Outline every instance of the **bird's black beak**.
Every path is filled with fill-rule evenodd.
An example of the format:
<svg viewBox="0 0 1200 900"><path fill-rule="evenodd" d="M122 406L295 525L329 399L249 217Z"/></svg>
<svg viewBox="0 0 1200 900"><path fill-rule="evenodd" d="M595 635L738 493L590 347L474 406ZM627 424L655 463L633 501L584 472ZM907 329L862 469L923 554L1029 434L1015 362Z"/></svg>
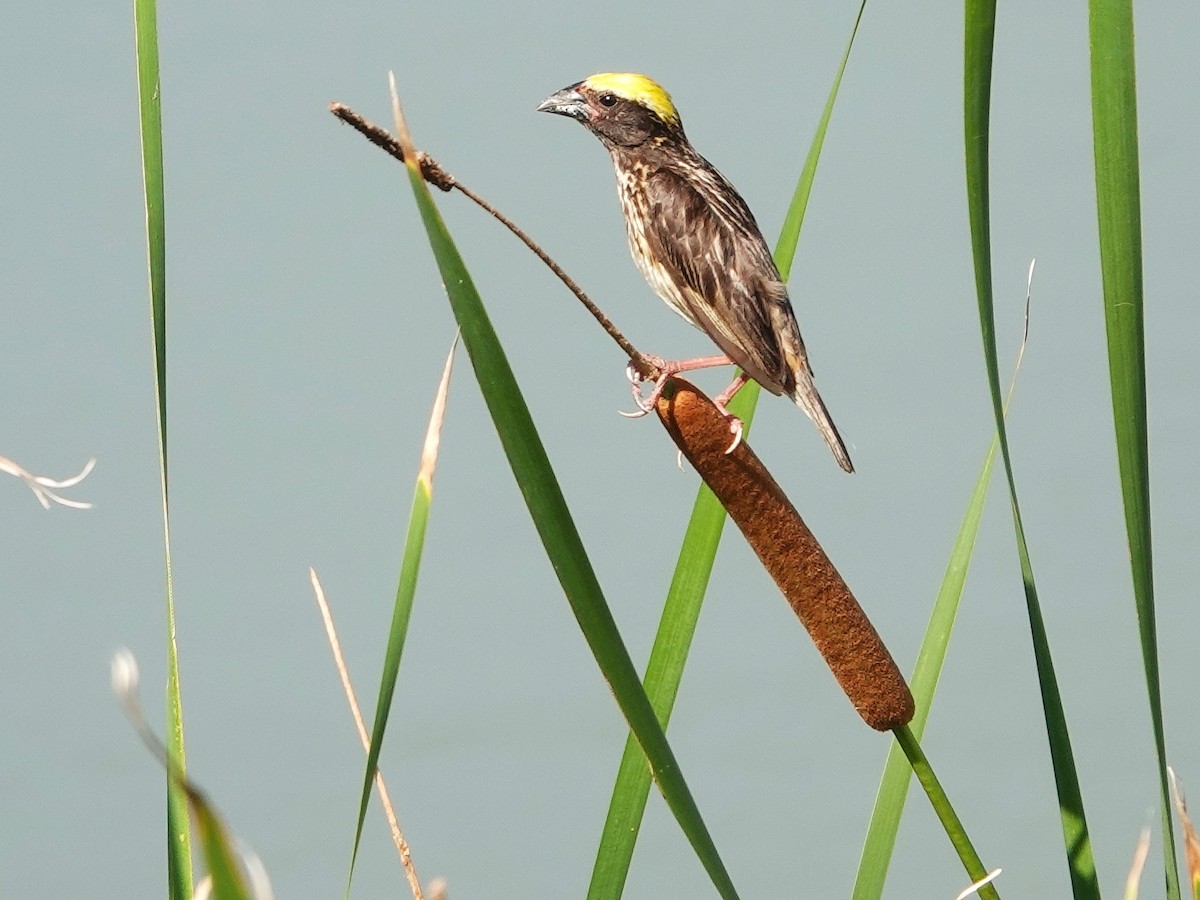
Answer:
<svg viewBox="0 0 1200 900"><path fill-rule="evenodd" d="M582 121L588 121L588 109L586 101L578 90L578 85L572 85L553 94L539 104L535 111L547 112L570 117Z"/></svg>

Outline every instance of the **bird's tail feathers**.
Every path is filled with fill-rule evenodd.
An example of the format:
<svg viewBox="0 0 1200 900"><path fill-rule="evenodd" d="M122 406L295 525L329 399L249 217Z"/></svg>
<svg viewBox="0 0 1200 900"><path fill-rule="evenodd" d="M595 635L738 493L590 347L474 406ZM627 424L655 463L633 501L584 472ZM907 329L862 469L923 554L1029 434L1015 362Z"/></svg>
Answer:
<svg viewBox="0 0 1200 900"><path fill-rule="evenodd" d="M794 401L808 416L814 423L832 452L841 468L851 474L854 468L846 447L826 407L815 386L810 373L802 368L797 377L796 389L791 396Z"/></svg>

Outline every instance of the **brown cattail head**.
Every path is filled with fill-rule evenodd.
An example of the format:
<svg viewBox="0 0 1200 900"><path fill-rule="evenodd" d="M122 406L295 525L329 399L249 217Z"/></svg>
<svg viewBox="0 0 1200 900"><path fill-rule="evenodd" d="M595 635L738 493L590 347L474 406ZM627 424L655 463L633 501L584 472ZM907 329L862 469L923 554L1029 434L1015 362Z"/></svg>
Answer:
<svg viewBox="0 0 1200 900"><path fill-rule="evenodd" d="M857 711L868 725L878 730L892 730L908 723L914 715L914 702L904 678L870 621L800 515L744 440L731 453L725 454L732 440L728 421L705 395L687 381L676 378L670 381L655 409L673 440L724 506L794 610Z"/></svg>

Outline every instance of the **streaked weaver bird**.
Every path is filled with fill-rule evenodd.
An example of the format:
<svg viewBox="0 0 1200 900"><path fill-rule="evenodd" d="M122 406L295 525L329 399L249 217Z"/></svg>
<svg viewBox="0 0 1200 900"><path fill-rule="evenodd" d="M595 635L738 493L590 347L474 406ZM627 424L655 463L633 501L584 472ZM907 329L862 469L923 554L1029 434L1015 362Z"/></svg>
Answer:
<svg viewBox="0 0 1200 900"><path fill-rule="evenodd" d="M671 375L705 367L735 365L743 371L713 402L729 420L734 439L730 452L741 439L742 424L725 406L750 377L771 393L788 395L813 420L843 470L854 471L848 452L813 382L813 374L786 287L749 208L730 182L694 149L686 137L679 114L668 93L648 76L630 73L606 73L591 76L548 97L536 109L577 119L604 144L613 162L632 256L651 287L675 312L707 334L723 353L719 356L673 361L650 357L663 374L647 399L640 396L640 376L630 368L640 415L650 412Z"/></svg>

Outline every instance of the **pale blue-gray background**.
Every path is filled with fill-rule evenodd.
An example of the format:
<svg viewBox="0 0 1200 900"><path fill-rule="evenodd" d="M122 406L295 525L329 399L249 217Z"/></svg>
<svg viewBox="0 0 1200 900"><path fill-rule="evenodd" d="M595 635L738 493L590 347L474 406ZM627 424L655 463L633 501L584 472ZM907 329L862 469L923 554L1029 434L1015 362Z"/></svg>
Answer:
<svg viewBox="0 0 1200 900"><path fill-rule="evenodd" d="M395 68L417 142L529 229L646 349L668 355L706 354L709 345L654 299L629 261L606 154L577 124L533 113L543 96L596 70L646 70L672 90L693 140L742 190L769 236L776 234L854 15L855 3L804 3L781 12L750 4L214 4L160 10L168 217L170 424L175 581L190 769L271 872L279 897L335 897L343 888L362 762L306 580L309 564L323 575L362 696L374 697L423 425L453 325L401 168L327 114L332 99L387 122L385 71ZM9 11L0 44L6 119L0 133L1 452L42 473L66 476L95 454L97 470L76 492L96 508L44 512L15 479L0 480L3 623L0 890L6 897L154 897L165 891L161 770L138 745L107 691L107 659L122 644L139 654L151 717L160 725L165 642L161 538L131 16L128 5L20 5ZM762 403L753 439L908 671L991 432L967 238L962 166L960 5L868 8L825 149L790 285L822 389L860 470L843 476L802 414L780 399ZM1156 787L1116 478L1099 290L1084 5L1001 4L993 111L993 232L1001 361L1007 373L1019 339L1027 262L1038 257L1030 344L1010 421L1016 473L1105 888L1116 894L1140 827L1155 820ZM625 732L545 560L465 361L453 389L424 568L383 762L422 877L447 876L456 899L582 896ZM686 776L745 897L846 897L889 740L863 727L737 532L727 531L670 735ZM459 196L439 198L503 340L634 659L644 661L696 486L653 421L629 422L622 358L575 302L532 257ZM1193 6L1145 3L1138 20L1152 466L1162 663L1171 755L1185 782L1200 786L1195 713L1196 421L1197 48L1200 14ZM997 491L989 509L925 746L987 864L1002 865L1005 896L1062 897L1068 888L1007 503ZM967 881L923 797L911 796L887 896L948 898ZM629 881L630 898L711 896L711 886L656 794ZM355 896L401 896L406 889L376 810L371 810Z"/></svg>

